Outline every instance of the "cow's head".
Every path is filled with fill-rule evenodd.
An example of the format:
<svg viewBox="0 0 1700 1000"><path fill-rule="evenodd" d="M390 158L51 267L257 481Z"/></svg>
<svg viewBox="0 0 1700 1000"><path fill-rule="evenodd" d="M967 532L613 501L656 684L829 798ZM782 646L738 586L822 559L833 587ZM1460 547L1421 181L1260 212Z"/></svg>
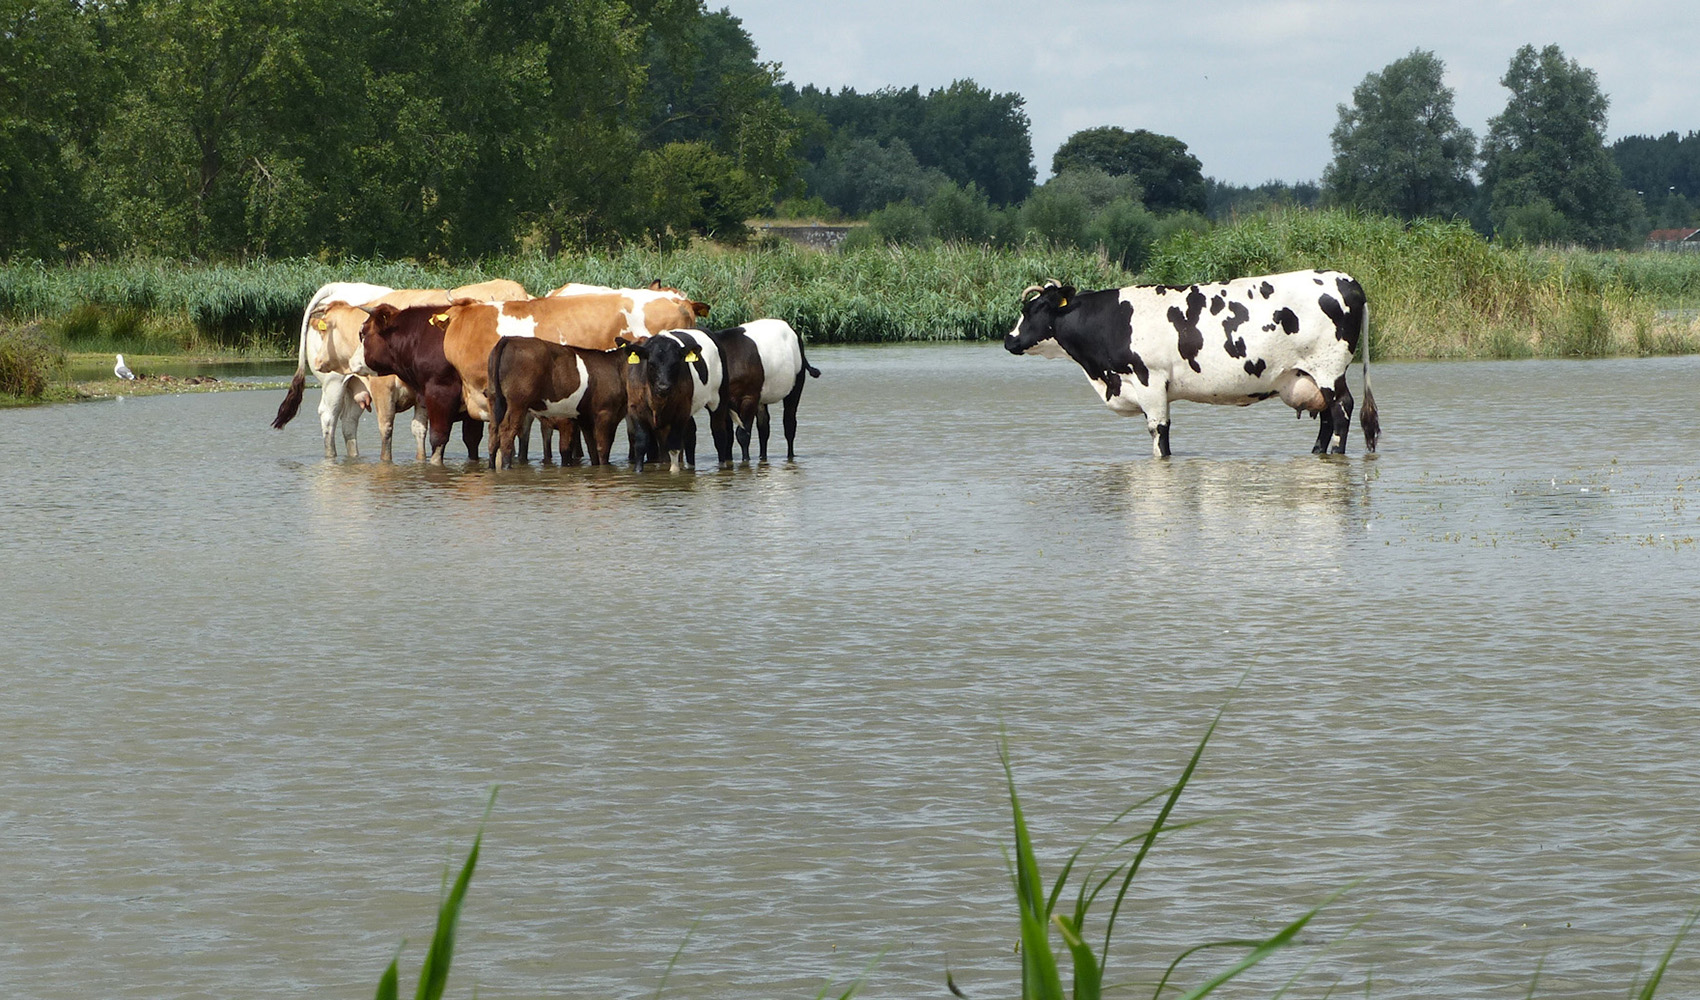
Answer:
<svg viewBox="0 0 1700 1000"><path fill-rule="evenodd" d="M641 387L658 409L677 399L688 407L694 387L692 366L701 362L696 345L683 343L671 336L658 335L625 345L628 387Z"/></svg>
<svg viewBox="0 0 1700 1000"><path fill-rule="evenodd" d="M359 337L360 344L349 365L352 371L360 375L397 375L395 358L391 348L390 339L397 329L397 318L401 312L396 307L387 303L381 303L373 308L361 307L368 315L360 330Z"/></svg>
<svg viewBox="0 0 1700 1000"><path fill-rule="evenodd" d="M1040 286L1030 286L1022 292L1022 316L1013 330L1006 336L1004 345L1011 354L1032 354L1053 358L1065 356L1065 352L1056 341L1055 325L1058 318L1069 310L1077 293L1073 286L1063 285L1053 279Z"/></svg>

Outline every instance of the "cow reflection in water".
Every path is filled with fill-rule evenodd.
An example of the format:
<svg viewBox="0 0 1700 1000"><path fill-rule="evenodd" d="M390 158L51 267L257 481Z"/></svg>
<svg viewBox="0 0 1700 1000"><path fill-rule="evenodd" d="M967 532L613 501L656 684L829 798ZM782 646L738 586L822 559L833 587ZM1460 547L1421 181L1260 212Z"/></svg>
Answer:
<svg viewBox="0 0 1700 1000"><path fill-rule="evenodd" d="M1063 494L1074 498L1071 502L1097 510L1118 512L1126 518L1130 536L1137 539L1163 538L1162 547L1172 551L1174 541L1190 538L1209 548L1226 543L1241 551L1249 544L1264 554L1289 552L1306 560L1325 559L1368 530L1370 490L1378 472L1375 466L1342 461L1318 462L1313 459L1221 460L1191 458L1166 462L1134 461L1104 467L1087 482L1076 482Z"/></svg>

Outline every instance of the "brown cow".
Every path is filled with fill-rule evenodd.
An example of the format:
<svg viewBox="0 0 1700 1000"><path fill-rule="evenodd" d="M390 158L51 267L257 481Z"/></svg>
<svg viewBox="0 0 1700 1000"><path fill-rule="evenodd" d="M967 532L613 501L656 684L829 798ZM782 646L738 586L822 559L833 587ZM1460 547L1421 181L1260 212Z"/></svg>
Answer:
<svg viewBox="0 0 1700 1000"><path fill-rule="evenodd" d="M582 424L591 465L608 464L615 432L627 413L624 352L588 350L525 337L503 337L489 354L488 369L491 409L495 430L492 464L494 468L512 467L514 441L527 414L536 413L559 423L564 439L573 437Z"/></svg>
<svg viewBox="0 0 1700 1000"><path fill-rule="evenodd" d="M462 433L470 458L476 460L484 429L484 418L472 418L465 411L460 373L445 357L441 306L417 306L400 309L386 303L373 307L360 335L360 345L350 363L358 376L395 375L422 397L431 439L430 462L443 464L451 424L457 419L463 419Z"/></svg>

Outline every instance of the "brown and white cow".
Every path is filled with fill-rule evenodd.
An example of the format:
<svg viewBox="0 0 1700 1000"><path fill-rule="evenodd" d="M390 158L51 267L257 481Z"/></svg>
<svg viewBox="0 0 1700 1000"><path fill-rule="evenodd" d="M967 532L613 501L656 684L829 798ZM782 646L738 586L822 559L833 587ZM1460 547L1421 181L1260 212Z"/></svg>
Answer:
<svg viewBox="0 0 1700 1000"><path fill-rule="evenodd" d="M512 467L514 442L528 413L557 421L565 440L582 428L591 465L607 465L617 429L627 415L624 351L598 351L551 343L537 338L503 337L490 353L488 378L491 410L495 431L492 464L495 468Z"/></svg>

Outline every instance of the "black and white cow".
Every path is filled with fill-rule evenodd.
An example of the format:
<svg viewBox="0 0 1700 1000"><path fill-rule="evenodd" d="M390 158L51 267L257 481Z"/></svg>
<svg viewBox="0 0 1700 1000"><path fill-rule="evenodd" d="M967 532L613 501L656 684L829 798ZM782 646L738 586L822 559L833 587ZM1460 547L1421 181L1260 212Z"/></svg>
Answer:
<svg viewBox="0 0 1700 1000"><path fill-rule="evenodd" d="M1343 453L1354 402L1344 377L1360 338L1367 333L1367 303L1360 283L1344 273L1318 270L1238 279L1227 283L1184 286L1142 286L1083 292L1052 282L1024 289L1021 321L1004 339L1008 352L1076 360L1108 407L1125 416L1144 413L1156 457L1169 456L1169 404L1174 400L1243 405L1278 396L1297 411L1318 414L1322 426L1313 451ZM1366 344L1363 372L1365 397L1361 420L1368 450L1374 450L1380 427L1368 380Z"/></svg>
<svg viewBox="0 0 1700 1000"><path fill-rule="evenodd" d="M797 409L807 376L819 378L819 370L807 362L800 337L788 323L779 319L757 319L741 326L708 333L720 349L725 371L723 386L724 404L716 411L711 424L720 461L730 465L734 431L745 463L749 463L752 426L758 432L760 461L767 462L770 427L769 404L782 403L782 424L787 447L787 461L795 460L794 441L797 428Z"/></svg>

